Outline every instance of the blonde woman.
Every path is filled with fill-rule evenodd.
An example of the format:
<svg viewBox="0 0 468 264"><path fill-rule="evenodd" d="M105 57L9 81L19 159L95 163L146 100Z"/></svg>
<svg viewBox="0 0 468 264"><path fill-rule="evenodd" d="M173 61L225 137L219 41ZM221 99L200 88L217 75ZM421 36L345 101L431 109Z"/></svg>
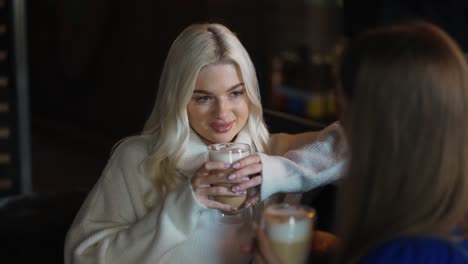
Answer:
<svg viewBox="0 0 468 264"><path fill-rule="evenodd" d="M414 22L407 24L389 26L365 33L352 42L344 53L341 66L341 87L338 91L338 97L343 110L341 120L350 145L348 167L338 189L337 216L335 220L339 242L335 263L468 263L468 244L465 215L468 210L468 129L468 71L467 64L459 47L447 34L435 26L425 22ZM255 251L256 263L279 263L263 231L258 229Z"/></svg>
<svg viewBox="0 0 468 264"><path fill-rule="evenodd" d="M257 210L256 204L261 196L262 200L283 189L284 183L276 184L276 177L283 177L289 172L264 174L263 168L274 168L274 163L281 162L274 157L264 156L269 160L261 160L260 155L254 154L245 159L233 175L223 175L212 171L226 168L224 163L206 161L207 145L213 143L238 142L251 144L254 152L280 155L292 148L296 148L317 139L323 145L330 140L329 131L340 129L335 124L320 134L308 133L295 136L285 135L270 136L263 121L259 90L254 67L246 50L230 30L219 24L196 24L188 27L179 35L170 48L160 80L156 102L152 113L145 125L143 134L125 139L116 147L101 177L92 190L77 215L67 235L65 249L65 263L249 263L251 256L238 253L237 249L250 238L250 229L247 223L226 224L219 220L217 211L232 211L238 209L215 201L211 198L218 195L231 196L245 195L248 189L251 196L244 206ZM336 164L328 163L318 169L311 187L333 181L338 177L335 169L331 172L320 174ZM212 185L227 180L238 184L231 189ZM262 179L265 184L258 192Z"/></svg>

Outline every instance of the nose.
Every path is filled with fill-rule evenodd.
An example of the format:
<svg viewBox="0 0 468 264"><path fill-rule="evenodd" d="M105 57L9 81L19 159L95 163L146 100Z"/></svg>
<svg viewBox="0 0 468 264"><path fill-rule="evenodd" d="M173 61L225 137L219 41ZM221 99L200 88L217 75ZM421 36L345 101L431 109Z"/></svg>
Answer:
<svg viewBox="0 0 468 264"><path fill-rule="evenodd" d="M229 112L231 108L230 102L226 101L228 100L219 99L217 102L215 109L215 114L217 119L223 119L223 120L227 117Z"/></svg>

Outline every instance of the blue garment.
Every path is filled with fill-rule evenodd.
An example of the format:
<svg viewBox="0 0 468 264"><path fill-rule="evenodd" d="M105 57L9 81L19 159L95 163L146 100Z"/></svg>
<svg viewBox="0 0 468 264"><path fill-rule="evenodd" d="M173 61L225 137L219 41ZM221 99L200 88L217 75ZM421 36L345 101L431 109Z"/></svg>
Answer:
<svg viewBox="0 0 468 264"><path fill-rule="evenodd" d="M435 264L438 263L449 264L468 263L468 240L453 242L437 238L419 237L407 237L389 241L377 247L359 261L360 264L381 263L413 263Z"/></svg>

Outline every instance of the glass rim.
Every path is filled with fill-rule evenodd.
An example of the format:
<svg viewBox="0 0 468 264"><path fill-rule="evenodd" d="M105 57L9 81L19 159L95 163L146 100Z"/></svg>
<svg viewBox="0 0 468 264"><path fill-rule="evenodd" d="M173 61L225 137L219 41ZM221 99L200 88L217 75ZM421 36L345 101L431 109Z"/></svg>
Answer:
<svg viewBox="0 0 468 264"><path fill-rule="evenodd" d="M237 149L248 150L249 150L250 152L251 148L250 144L238 142L229 142L227 143L214 143L207 146L207 149L210 151L225 151L231 147L236 147Z"/></svg>
<svg viewBox="0 0 468 264"><path fill-rule="evenodd" d="M299 209L305 213L299 216L312 219L316 219L316 209L310 206L302 204L295 204L287 203L281 202L283 203L276 203L270 204L266 206L263 212L263 215L270 213L275 209ZM275 215L279 216L283 216L291 218L298 217L299 215L291 215L287 213L284 213L287 211L277 211L276 210Z"/></svg>

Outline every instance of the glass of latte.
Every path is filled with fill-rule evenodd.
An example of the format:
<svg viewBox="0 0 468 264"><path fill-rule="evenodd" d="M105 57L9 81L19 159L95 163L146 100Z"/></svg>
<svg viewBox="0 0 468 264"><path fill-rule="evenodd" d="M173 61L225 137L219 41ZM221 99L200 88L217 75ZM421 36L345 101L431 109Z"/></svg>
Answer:
<svg viewBox="0 0 468 264"><path fill-rule="evenodd" d="M316 214L314 209L303 205L295 205L284 203L279 204L272 204L266 207L263 214L263 224L267 235L277 256L278 256L282 264L302 264L306 263L311 247L311 241L315 217Z"/></svg>
<svg viewBox="0 0 468 264"><path fill-rule="evenodd" d="M251 154L251 149L249 144L241 143L216 143L208 146L208 156L209 160L214 161L218 161L223 162L227 164L231 164ZM246 194L241 196L213 196L213 199L219 202L230 205L239 209L235 211L223 212L219 213L222 221L230 223L237 223L242 222L244 215L249 212L242 212L244 204L248 198ZM230 188L239 183L233 183L228 181L226 176L226 182L219 183L218 185L223 186L227 188ZM236 169L233 168L229 168L218 172L222 172L228 175Z"/></svg>

